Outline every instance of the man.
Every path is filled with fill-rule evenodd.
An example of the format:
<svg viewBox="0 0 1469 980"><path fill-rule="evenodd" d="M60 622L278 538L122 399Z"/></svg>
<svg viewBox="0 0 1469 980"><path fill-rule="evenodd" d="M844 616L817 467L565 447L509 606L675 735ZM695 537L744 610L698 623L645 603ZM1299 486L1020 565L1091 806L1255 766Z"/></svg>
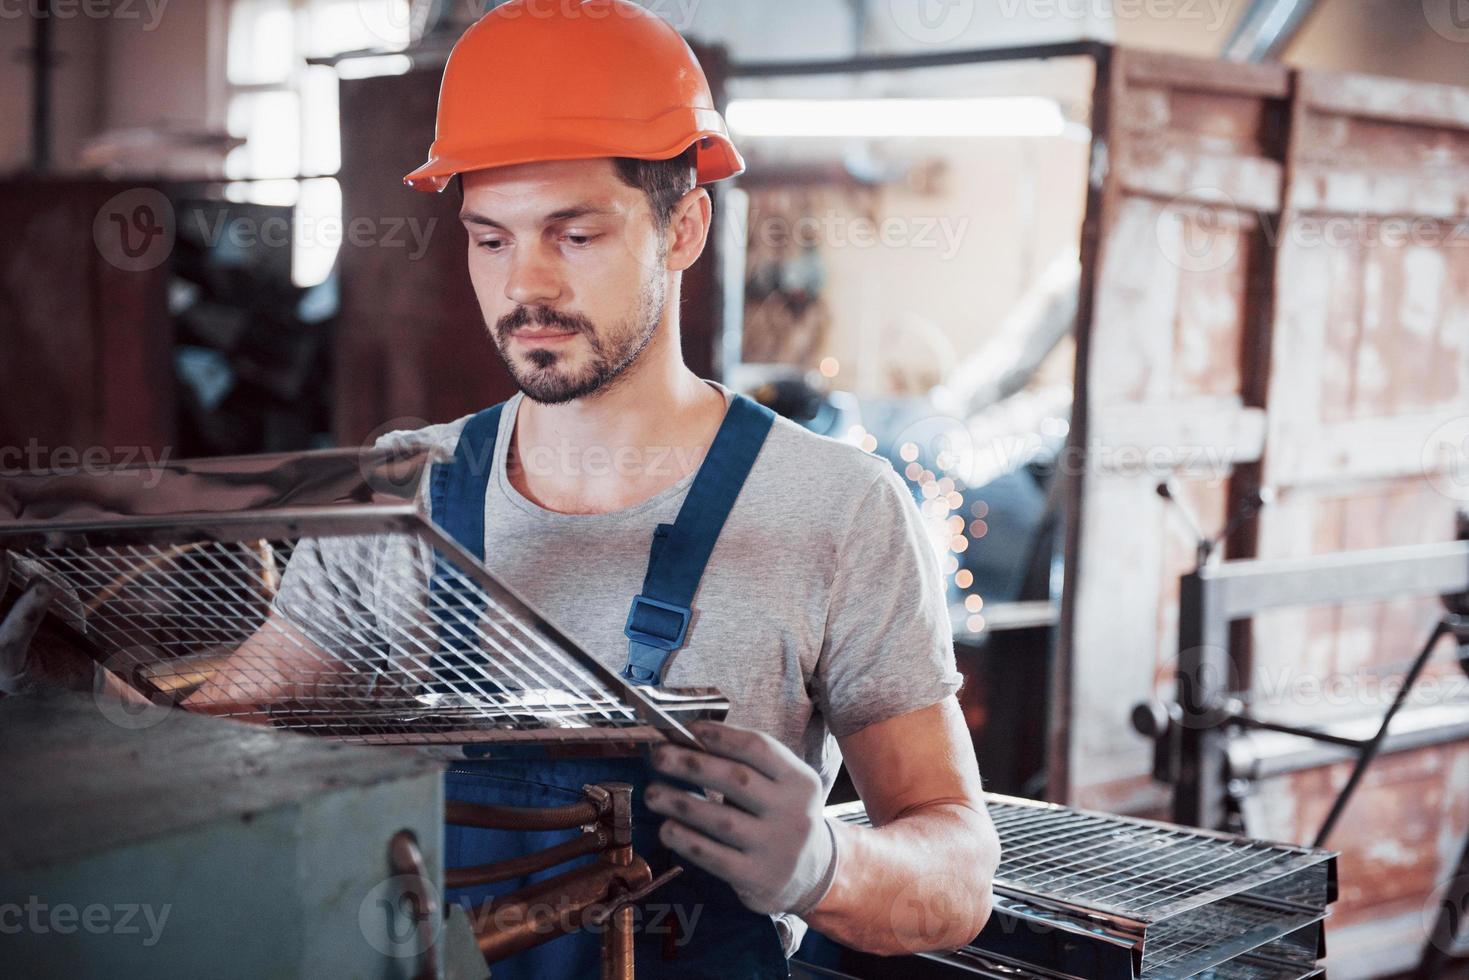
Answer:
<svg viewBox="0 0 1469 980"><path fill-rule="evenodd" d="M438 468L430 492L432 517L598 659L643 684L717 687L732 703L727 723L696 726L704 751L660 746L651 763L455 767L447 786L450 799L506 803L548 801L536 794L614 777L638 790L639 854L661 846L688 869L662 892L703 914L671 961L653 938L638 936L639 976L782 976L808 924L843 944L886 955L955 947L975 936L987 919L999 844L983 802L973 747L954 695L959 685L940 574L910 495L887 461L800 429L685 367L679 345L680 277L703 253L713 213L706 185L744 170L692 52L671 27L626 0L513 0L484 16L455 46L441 88L437 137L428 162L404 180L425 191L459 182L471 280L492 338L522 392L505 404L456 422L383 438L435 446L455 460ZM497 976L583 976L596 946L565 939L495 968ZM312 583L341 579L326 550L299 550L276 603L287 614ZM874 827L828 822L821 810L843 757ZM449 828L446 866L505 857L483 832Z"/></svg>

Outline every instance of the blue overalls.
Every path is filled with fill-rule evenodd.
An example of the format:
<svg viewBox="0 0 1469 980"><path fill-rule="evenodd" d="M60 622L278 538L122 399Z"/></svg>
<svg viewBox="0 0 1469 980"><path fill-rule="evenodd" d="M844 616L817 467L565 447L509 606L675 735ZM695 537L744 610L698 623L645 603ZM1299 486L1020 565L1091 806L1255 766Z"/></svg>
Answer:
<svg viewBox="0 0 1469 980"><path fill-rule="evenodd" d="M583 800L582 785L614 781L633 785L634 848L657 876L675 863L685 870L649 896L635 915L635 967L638 978L787 978L790 970L772 918L746 909L727 882L681 859L658 841L662 817L644 806L643 790L653 778L677 785L677 781L654 772L645 754L631 758L488 760L455 764L446 777L446 799L473 803L543 807L559 806ZM673 524L655 528L642 594L633 599L628 621L629 657L622 676L637 683L659 685L670 654L684 644L692 601L713 546L775 419L772 412L744 396L736 396ZM463 430L453 460L435 465L430 484L431 513L437 524L480 560L484 560L484 513L503 404L474 415ZM600 976L601 934L581 930L491 965L494 980L557 980ZM578 830L509 832L447 826L445 838L445 867L479 865L541 850L578 835ZM474 612L435 575L432 587L454 615L441 616L439 632L446 660L473 655L467 637L454 631L454 622L474 622ZM492 897L504 895L592 860L588 857L506 882L446 891L445 900L476 908Z"/></svg>

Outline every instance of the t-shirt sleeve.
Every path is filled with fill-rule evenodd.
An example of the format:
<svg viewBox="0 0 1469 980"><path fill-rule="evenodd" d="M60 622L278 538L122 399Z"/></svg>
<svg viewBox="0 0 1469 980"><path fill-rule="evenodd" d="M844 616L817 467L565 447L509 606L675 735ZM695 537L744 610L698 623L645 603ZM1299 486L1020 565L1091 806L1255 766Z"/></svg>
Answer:
<svg viewBox="0 0 1469 980"><path fill-rule="evenodd" d="M868 489L837 550L823 648L813 677L815 697L833 734L842 737L875 723L944 701L962 688L963 676L957 672L945 590L938 561L914 501L897 473L887 467Z"/></svg>

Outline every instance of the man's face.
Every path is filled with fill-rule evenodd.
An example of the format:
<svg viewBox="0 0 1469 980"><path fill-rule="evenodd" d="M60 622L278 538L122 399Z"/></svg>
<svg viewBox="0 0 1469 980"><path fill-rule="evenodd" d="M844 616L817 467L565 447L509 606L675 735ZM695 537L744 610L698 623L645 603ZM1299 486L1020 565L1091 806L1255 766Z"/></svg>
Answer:
<svg viewBox="0 0 1469 980"><path fill-rule="evenodd" d="M591 395L623 374L653 338L663 318L668 282L665 241L654 225L646 194L620 180L610 159L516 165L464 173L461 218L468 232L468 268L484 319L504 361L526 396L542 403L560 403Z"/></svg>

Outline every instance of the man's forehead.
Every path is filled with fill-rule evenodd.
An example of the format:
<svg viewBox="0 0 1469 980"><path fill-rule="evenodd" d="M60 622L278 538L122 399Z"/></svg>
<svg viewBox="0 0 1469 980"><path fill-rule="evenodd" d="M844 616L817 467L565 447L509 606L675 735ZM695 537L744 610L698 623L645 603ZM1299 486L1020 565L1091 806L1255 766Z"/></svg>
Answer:
<svg viewBox="0 0 1469 980"><path fill-rule="evenodd" d="M467 221L482 217L498 221L508 218L552 219L575 214L621 214L638 205L644 195L621 180L611 159L580 161L556 161L521 164L469 172L463 175L464 204L460 216Z"/></svg>

